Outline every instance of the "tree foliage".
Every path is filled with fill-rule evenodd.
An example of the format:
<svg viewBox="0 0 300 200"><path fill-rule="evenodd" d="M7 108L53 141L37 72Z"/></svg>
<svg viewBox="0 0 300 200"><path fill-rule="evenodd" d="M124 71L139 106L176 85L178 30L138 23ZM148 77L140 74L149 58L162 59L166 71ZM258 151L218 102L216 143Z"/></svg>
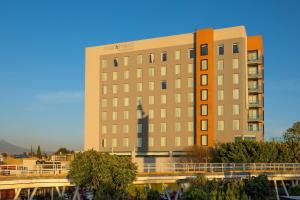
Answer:
<svg viewBox="0 0 300 200"><path fill-rule="evenodd" d="M125 157L121 157L104 153L97 152L92 150L82 153L78 153L73 161L71 162L70 167L69 177L75 184L87 189L93 191L96 196L96 199L119 199L126 194L127 189L129 184L135 180L137 169L136 165L131 162L131 158Z"/></svg>
<svg viewBox="0 0 300 200"><path fill-rule="evenodd" d="M60 147L55 153L55 155L64 155L74 153L73 151L69 150L68 149L64 147Z"/></svg>
<svg viewBox="0 0 300 200"><path fill-rule="evenodd" d="M42 154L40 146L38 146L37 150L37 154L36 155L39 159L42 158Z"/></svg>
<svg viewBox="0 0 300 200"><path fill-rule="evenodd" d="M269 182L266 175L260 175L257 177L252 177L248 180L246 182L245 189L247 194L254 200L264 200L271 195L272 195L272 190Z"/></svg>
<svg viewBox="0 0 300 200"><path fill-rule="evenodd" d="M283 137L285 141L300 141L300 121L296 122L292 125L292 127L287 129L284 133Z"/></svg>

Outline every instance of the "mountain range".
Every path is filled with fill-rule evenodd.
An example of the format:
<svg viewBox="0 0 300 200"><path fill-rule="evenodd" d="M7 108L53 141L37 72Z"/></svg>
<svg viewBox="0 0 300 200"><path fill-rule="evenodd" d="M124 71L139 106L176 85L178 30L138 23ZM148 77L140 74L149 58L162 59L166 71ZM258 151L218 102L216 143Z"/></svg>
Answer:
<svg viewBox="0 0 300 200"><path fill-rule="evenodd" d="M18 154L22 154L24 152L28 152L31 151L27 149L22 147L17 146L8 142L4 140L0 140L0 153L7 153L11 155Z"/></svg>

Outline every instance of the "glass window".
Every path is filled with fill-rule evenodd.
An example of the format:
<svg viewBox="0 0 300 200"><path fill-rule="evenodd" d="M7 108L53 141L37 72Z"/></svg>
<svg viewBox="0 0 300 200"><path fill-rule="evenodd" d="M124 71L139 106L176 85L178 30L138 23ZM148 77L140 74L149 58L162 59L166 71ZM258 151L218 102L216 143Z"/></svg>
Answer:
<svg viewBox="0 0 300 200"><path fill-rule="evenodd" d="M223 120L219 120L217 123L218 129L219 131L223 131L224 129L224 121Z"/></svg>
<svg viewBox="0 0 300 200"><path fill-rule="evenodd" d="M154 117L154 110L150 109L149 112L149 119L153 119Z"/></svg>
<svg viewBox="0 0 300 200"><path fill-rule="evenodd" d="M223 116L224 112L224 106L222 105L218 105L218 116Z"/></svg>
<svg viewBox="0 0 300 200"><path fill-rule="evenodd" d="M117 120L117 112L112 112L112 118L113 120Z"/></svg>
<svg viewBox="0 0 300 200"><path fill-rule="evenodd" d="M207 74L203 74L202 76L201 74L201 85L207 85L208 83L208 75Z"/></svg>
<svg viewBox="0 0 300 200"><path fill-rule="evenodd" d="M142 96L138 96L137 99L137 105L142 105Z"/></svg>
<svg viewBox="0 0 300 200"><path fill-rule="evenodd" d="M154 63L154 58L155 58L153 53L151 53L148 55L149 59L149 63Z"/></svg>
<svg viewBox="0 0 300 200"><path fill-rule="evenodd" d="M256 50L252 51L249 51L248 54L248 61L251 61L258 60L258 51Z"/></svg>
<svg viewBox="0 0 300 200"><path fill-rule="evenodd" d="M142 59L143 59L142 55L138 55L137 58L137 64L142 64Z"/></svg>
<svg viewBox="0 0 300 200"><path fill-rule="evenodd" d="M233 53L239 53L239 43L233 43L232 48Z"/></svg>
<svg viewBox="0 0 300 200"><path fill-rule="evenodd" d="M181 94L177 94L179 93L175 94L175 103L181 103Z"/></svg>
<svg viewBox="0 0 300 200"><path fill-rule="evenodd" d="M142 133L143 129L143 125L141 124L137 124L137 133Z"/></svg>
<svg viewBox="0 0 300 200"><path fill-rule="evenodd" d="M239 67L239 59L232 59L233 67L233 69L238 69Z"/></svg>
<svg viewBox="0 0 300 200"><path fill-rule="evenodd" d="M248 74L250 75L254 75L258 74L258 66L249 66L248 69Z"/></svg>
<svg viewBox="0 0 300 200"><path fill-rule="evenodd" d="M233 130L239 130L240 129L239 126L239 120L233 120Z"/></svg>
<svg viewBox="0 0 300 200"><path fill-rule="evenodd" d="M217 82L218 86L222 86L223 84L223 75L218 75L217 80Z"/></svg>
<svg viewBox="0 0 300 200"><path fill-rule="evenodd" d="M165 137L161 137L161 146L164 147L167 145L167 138Z"/></svg>
<svg viewBox="0 0 300 200"><path fill-rule="evenodd" d="M193 82L193 78L188 78L188 88L192 88L194 83Z"/></svg>
<svg viewBox="0 0 300 200"><path fill-rule="evenodd" d="M124 57L124 66L128 66L129 58L130 57Z"/></svg>
<svg viewBox="0 0 300 200"><path fill-rule="evenodd" d="M149 132L152 133L154 132L154 124L150 123L149 124Z"/></svg>
<svg viewBox="0 0 300 200"><path fill-rule="evenodd" d="M239 89L234 89L233 92L233 99L237 100L238 98L239 100Z"/></svg>
<svg viewBox="0 0 300 200"><path fill-rule="evenodd" d="M112 140L112 147L117 147L117 140L118 139L114 138Z"/></svg>
<svg viewBox="0 0 300 200"><path fill-rule="evenodd" d="M107 66L107 60L105 59L103 60L101 60L101 65L102 69L106 68Z"/></svg>
<svg viewBox="0 0 300 200"><path fill-rule="evenodd" d="M124 147L128 147L129 146L129 142L128 138L123 138L123 145Z"/></svg>
<svg viewBox="0 0 300 200"><path fill-rule="evenodd" d="M180 65L175 65L175 74L180 74Z"/></svg>
<svg viewBox="0 0 300 200"><path fill-rule="evenodd" d="M201 70L207 70L208 68L208 60L206 59L202 60L201 61Z"/></svg>
<svg viewBox="0 0 300 200"><path fill-rule="evenodd" d="M102 128L102 134L106 134L107 132L107 126L103 125Z"/></svg>
<svg viewBox="0 0 300 200"><path fill-rule="evenodd" d="M175 132L180 132L181 130L181 123L180 122L176 122L175 125Z"/></svg>
<svg viewBox="0 0 300 200"><path fill-rule="evenodd" d="M167 98L167 96L165 95L161 95L161 104L166 104Z"/></svg>
<svg viewBox="0 0 300 200"><path fill-rule="evenodd" d="M191 59L195 58L195 50L193 49L189 49L188 51L188 55L189 59Z"/></svg>
<svg viewBox="0 0 300 200"><path fill-rule="evenodd" d="M162 68L161 66L161 76L166 76L167 69L164 65Z"/></svg>
<svg viewBox="0 0 300 200"><path fill-rule="evenodd" d="M193 146L194 144L194 140L193 136L188 136L188 146Z"/></svg>
<svg viewBox="0 0 300 200"><path fill-rule="evenodd" d="M123 85L124 89L123 87L125 93L128 93L129 91L129 84L125 84Z"/></svg>
<svg viewBox="0 0 300 200"><path fill-rule="evenodd" d="M203 104L202 106L201 104L201 115L203 116L207 116L208 114L208 105L207 104Z"/></svg>
<svg viewBox="0 0 300 200"><path fill-rule="evenodd" d="M194 111L193 107L188 107L188 117L193 117Z"/></svg>
<svg viewBox="0 0 300 200"><path fill-rule="evenodd" d="M223 45L218 45L218 54L220 55L224 55L224 45L222 44Z"/></svg>
<svg viewBox="0 0 300 200"><path fill-rule="evenodd" d="M138 109L137 112L137 119L142 119L143 117L143 111Z"/></svg>
<svg viewBox="0 0 300 200"><path fill-rule="evenodd" d="M161 125L161 132L166 132L167 130L167 125L168 124L164 123L159 124Z"/></svg>
<svg viewBox="0 0 300 200"><path fill-rule="evenodd" d="M124 72L124 79L129 79L129 71L127 70L125 71Z"/></svg>
<svg viewBox="0 0 300 200"><path fill-rule="evenodd" d="M193 126L193 122L188 122L188 131L191 132L192 132L194 127Z"/></svg>
<svg viewBox="0 0 300 200"><path fill-rule="evenodd" d="M112 133L115 134L117 133L118 129L118 125L112 125Z"/></svg>
<svg viewBox="0 0 300 200"><path fill-rule="evenodd" d="M149 90L152 91L154 90L154 82L149 82Z"/></svg>
<svg viewBox="0 0 300 200"><path fill-rule="evenodd" d="M161 87L163 90L167 89L167 83L164 79L161 83Z"/></svg>
<svg viewBox="0 0 300 200"><path fill-rule="evenodd" d="M193 93L188 93L188 101L189 103L193 103L194 101L194 97Z"/></svg>
<svg viewBox="0 0 300 200"><path fill-rule="evenodd" d="M142 83L137 83L137 92L142 92Z"/></svg>
<svg viewBox="0 0 300 200"><path fill-rule="evenodd" d="M149 104L152 105L154 104L154 96L149 96Z"/></svg>
<svg viewBox="0 0 300 200"><path fill-rule="evenodd" d="M124 120L129 120L129 111L123 111L123 114Z"/></svg>
<svg viewBox="0 0 300 200"><path fill-rule="evenodd" d="M175 88L177 89L181 88L181 79L176 79L175 82Z"/></svg>
<svg viewBox="0 0 300 200"><path fill-rule="evenodd" d="M180 60L180 51L178 50L176 51L175 52L175 60Z"/></svg>
<svg viewBox="0 0 300 200"><path fill-rule="evenodd" d="M102 107L103 108L107 107L107 99L102 99L101 103Z"/></svg>
<svg viewBox="0 0 300 200"><path fill-rule="evenodd" d="M208 45L206 44L202 44L200 47L200 52L201 56L208 55Z"/></svg>
<svg viewBox="0 0 300 200"><path fill-rule="evenodd" d="M154 145L154 138L153 137L149 137L149 144L148 142L149 147L153 147Z"/></svg>
<svg viewBox="0 0 300 200"><path fill-rule="evenodd" d="M125 133L129 133L129 128L128 124L124 124L126 125L123 125L123 132Z"/></svg>
<svg viewBox="0 0 300 200"><path fill-rule="evenodd" d="M148 71L150 77L154 77L155 73L155 72L154 68L149 68Z"/></svg>
<svg viewBox="0 0 300 200"><path fill-rule="evenodd" d="M103 111L101 115L102 121L106 121L107 119L107 112L105 111Z"/></svg>
<svg viewBox="0 0 300 200"><path fill-rule="evenodd" d="M220 101L224 100L224 91L222 90L218 90L218 100Z"/></svg>
<svg viewBox="0 0 300 200"><path fill-rule="evenodd" d="M208 129L208 120L201 120L201 130L203 131L207 131Z"/></svg>
<svg viewBox="0 0 300 200"><path fill-rule="evenodd" d="M163 62L167 61L167 52L163 52L161 55L161 61Z"/></svg>
<svg viewBox="0 0 300 200"><path fill-rule="evenodd" d="M101 81L107 81L107 73L102 73L101 79L103 80Z"/></svg>
<svg viewBox="0 0 300 200"><path fill-rule="evenodd" d="M201 145L203 146L207 146L208 144L208 136L206 135L202 135L201 138Z"/></svg>
<svg viewBox="0 0 300 200"><path fill-rule="evenodd" d="M202 91L201 89L201 100L207 100L208 98L208 90L207 89L203 89Z"/></svg>
<svg viewBox="0 0 300 200"><path fill-rule="evenodd" d="M113 85L113 94L117 94L118 92L118 85Z"/></svg>
<svg viewBox="0 0 300 200"><path fill-rule="evenodd" d="M114 58L113 63L114 67L118 67L118 58Z"/></svg>
<svg viewBox="0 0 300 200"><path fill-rule="evenodd" d="M180 118L181 116L181 108L175 108L175 117Z"/></svg>
<svg viewBox="0 0 300 200"><path fill-rule="evenodd" d="M161 113L161 117L162 119L166 118L167 113L166 109L160 109Z"/></svg>
<svg viewBox="0 0 300 200"><path fill-rule="evenodd" d="M218 63L217 65L217 69L221 71L222 70L224 69L224 61L222 60L218 60L217 64Z"/></svg>
<svg viewBox="0 0 300 200"><path fill-rule="evenodd" d="M142 147L142 138L138 137L137 140L137 146L138 148Z"/></svg>
<svg viewBox="0 0 300 200"><path fill-rule="evenodd" d="M118 78L118 72L113 72L113 80L117 80Z"/></svg>
<svg viewBox="0 0 300 200"><path fill-rule="evenodd" d="M142 78L142 69L137 69L136 74L137 72L137 78Z"/></svg>
<svg viewBox="0 0 300 200"><path fill-rule="evenodd" d="M113 98L113 107L117 107L118 105L118 98Z"/></svg>
<svg viewBox="0 0 300 200"><path fill-rule="evenodd" d="M235 105L233 105L233 115L239 115L239 105L237 104Z"/></svg>
<svg viewBox="0 0 300 200"><path fill-rule="evenodd" d="M239 74L233 74L233 84L239 84Z"/></svg>
<svg viewBox="0 0 300 200"><path fill-rule="evenodd" d="M191 64L188 64L188 73L193 73L193 69L194 71L193 66L195 65Z"/></svg>
<svg viewBox="0 0 300 200"><path fill-rule="evenodd" d="M178 136L176 136L175 139L175 146L180 146L181 144L181 138Z"/></svg>

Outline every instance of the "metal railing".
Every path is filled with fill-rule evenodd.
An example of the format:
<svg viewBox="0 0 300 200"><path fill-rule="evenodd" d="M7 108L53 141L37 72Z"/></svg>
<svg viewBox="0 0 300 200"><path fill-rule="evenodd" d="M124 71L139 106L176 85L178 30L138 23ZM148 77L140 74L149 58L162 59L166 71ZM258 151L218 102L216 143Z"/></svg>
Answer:
<svg viewBox="0 0 300 200"><path fill-rule="evenodd" d="M262 73L260 72L258 72L254 74L248 73L248 78L262 78Z"/></svg>
<svg viewBox="0 0 300 200"><path fill-rule="evenodd" d="M255 93L261 93L263 90L262 86L257 86L255 87L248 87L248 92Z"/></svg>

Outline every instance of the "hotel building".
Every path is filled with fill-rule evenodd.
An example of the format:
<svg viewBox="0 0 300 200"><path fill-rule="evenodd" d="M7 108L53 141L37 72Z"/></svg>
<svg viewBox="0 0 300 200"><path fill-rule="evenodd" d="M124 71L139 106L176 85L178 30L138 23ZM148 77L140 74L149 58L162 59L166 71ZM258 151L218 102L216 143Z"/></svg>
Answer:
<svg viewBox="0 0 300 200"><path fill-rule="evenodd" d="M219 143L241 140L263 140L264 134L264 79L263 48L261 36L247 36L245 27L240 26L214 30L210 28L197 30L191 33L91 47L86 48L85 79L85 107L84 150L91 149L123 155L150 156L163 156L180 155L187 147L195 145L212 146Z"/></svg>

